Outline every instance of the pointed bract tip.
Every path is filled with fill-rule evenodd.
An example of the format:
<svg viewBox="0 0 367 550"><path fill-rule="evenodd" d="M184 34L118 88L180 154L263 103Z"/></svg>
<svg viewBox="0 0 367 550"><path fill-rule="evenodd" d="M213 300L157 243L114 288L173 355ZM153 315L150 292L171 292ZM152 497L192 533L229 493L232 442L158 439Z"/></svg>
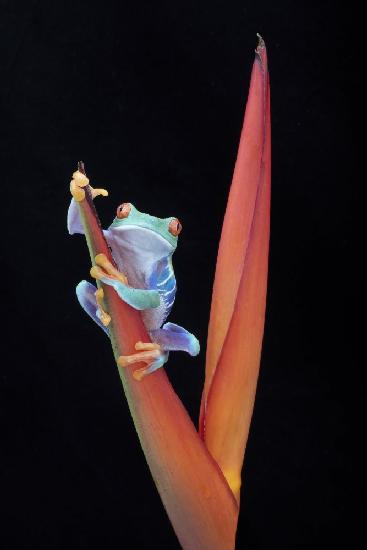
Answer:
<svg viewBox="0 0 367 550"><path fill-rule="evenodd" d="M78 161L78 171L85 175L86 174L85 170L85 166L83 161Z"/></svg>
<svg viewBox="0 0 367 550"><path fill-rule="evenodd" d="M264 49L266 47L265 44L265 43L262 37L258 32L257 34L258 40L258 44L256 49L256 53L260 53L259 51L260 49Z"/></svg>

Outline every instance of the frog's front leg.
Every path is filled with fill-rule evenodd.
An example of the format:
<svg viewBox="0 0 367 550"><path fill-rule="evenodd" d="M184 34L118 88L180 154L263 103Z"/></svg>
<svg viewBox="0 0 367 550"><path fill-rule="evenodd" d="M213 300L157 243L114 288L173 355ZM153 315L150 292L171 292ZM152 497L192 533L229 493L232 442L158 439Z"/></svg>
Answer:
<svg viewBox="0 0 367 550"><path fill-rule="evenodd" d="M90 272L91 276L107 285L112 286L122 300L137 310L143 310L160 306L160 296L158 292L154 290L136 289L128 286L128 281L125 275L117 270L104 254L98 254L95 258L96 265L92 267ZM145 375L150 373L161 367L167 360L168 356L168 352L162 351L159 344L137 342L134 348L139 352L128 356L120 356L118 360L118 365L124 367L139 362L145 362L147 367L136 369L133 375L137 380L141 380ZM97 301L99 297L96 295Z"/></svg>
<svg viewBox="0 0 367 550"><path fill-rule="evenodd" d="M121 299L135 309L142 310L158 307L160 304L160 297L158 292L154 290L138 289L128 286L128 281L125 275L117 270L107 258L104 254L98 254L95 258L96 265L91 268L90 273L92 277L103 282L105 284L113 287Z"/></svg>

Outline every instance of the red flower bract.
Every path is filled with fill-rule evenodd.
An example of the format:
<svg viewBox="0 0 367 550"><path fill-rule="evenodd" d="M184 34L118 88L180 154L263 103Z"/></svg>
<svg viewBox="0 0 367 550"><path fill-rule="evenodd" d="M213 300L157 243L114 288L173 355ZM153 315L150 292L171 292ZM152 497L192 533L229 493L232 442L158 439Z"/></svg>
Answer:
<svg viewBox="0 0 367 550"><path fill-rule="evenodd" d="M207 354L206 377L203 394L199 435L162 368L140 382L134 379L133 372L140 364L118 369L137 432L150 470L175 531L183 548L195 550L230 550L234 547L237 524L241 468L253 407L260 358L265 309L269 228L270 186L270 101L265 44L260 40L254 64L244 125L220 243L212 303ZM122 301L112 287L102 284L106 309L111 318L109 330L115 358L133 353L136 341L148 342L149 338L139 312ZM94 207L90 186L85 186L85 197L78 204L93 265L97 254L103 254L113 262Z"/></svg>

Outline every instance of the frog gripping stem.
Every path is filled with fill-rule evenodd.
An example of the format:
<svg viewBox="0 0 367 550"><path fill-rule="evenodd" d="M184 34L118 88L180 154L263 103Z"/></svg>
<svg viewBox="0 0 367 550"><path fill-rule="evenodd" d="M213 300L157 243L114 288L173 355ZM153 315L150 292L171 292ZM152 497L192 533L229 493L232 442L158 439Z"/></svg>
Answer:
<svg viewBox="0 0 367 550"><path fill-rule="evenodd" d="M143 382L138 380L151 365L143 367L138 362L126 367L120 367L117 362L121 356L130 356L136 352L135 346L138 342L149 343L151 339L144 325L140 312L121 300L113 288L97 278L97 285L103 288L105 310L111 318L108 331L120 377L139 438L158 490L175 531L183 548L233 550L238 513L238 508L234 498L220 471L203 444L188 414L170 383L164 370L160 367L153 376L145 376ZM84 189L86 197L75 205L78 209L92 264L96 266L95 257L102 253L117 268L113 259L94 206L89 184ZM189 492L187 485L187 475L191 479ZM167 466L162 468L162 460Z"/></svg>

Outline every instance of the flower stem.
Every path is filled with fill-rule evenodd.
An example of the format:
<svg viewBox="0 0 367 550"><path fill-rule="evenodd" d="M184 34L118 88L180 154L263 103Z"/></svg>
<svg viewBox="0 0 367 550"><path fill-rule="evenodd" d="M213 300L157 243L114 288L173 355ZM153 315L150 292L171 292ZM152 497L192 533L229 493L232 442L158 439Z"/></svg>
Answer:
<svg viewBox="0 0 367 550"><path fill-rule="evenodd" d="M139 381L133 379L132 370L143 366L139 364L132 367L118 367L120 376L133 420L148 464L154 480L173 527L181 544L184 549L201 550L207 549L218 550L230 550L234 548L238 514L238 507L234 497L220 469L200 438L186 410L173 389L163 368ZM135 352L134 346L137 341L149 342L150 340L139 312L133 309L119 298L113 288L103 284L105 307L111 318L109 332L116 362L120 355L127 355ZM102 253L113 262L92 198L91 189L87 185L85 198L78 204L91 259L93 264L96 255ZM79 170L85 173L84 164L80 162L78 166Z"/></svg>

